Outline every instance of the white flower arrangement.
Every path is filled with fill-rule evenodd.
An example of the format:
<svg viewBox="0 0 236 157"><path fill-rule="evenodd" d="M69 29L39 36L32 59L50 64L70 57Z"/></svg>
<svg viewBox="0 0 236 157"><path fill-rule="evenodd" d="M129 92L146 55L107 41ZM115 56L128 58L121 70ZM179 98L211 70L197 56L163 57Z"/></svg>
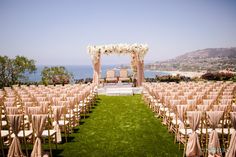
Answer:
<svg viewBox="0 0 236 157"><path fill-rule="evenodd" d="M139 60L143 60L146 53L147 53L148 49L148 45L146 44L116 44L114 45L110 44L108 45L102 45L96 46L94 45L88 46L88 51L94 63L96 63L99 59L101 54L107 54L105 55L116 54L130 54L135 53L139 55L137 55L139 59Z"/></svg>

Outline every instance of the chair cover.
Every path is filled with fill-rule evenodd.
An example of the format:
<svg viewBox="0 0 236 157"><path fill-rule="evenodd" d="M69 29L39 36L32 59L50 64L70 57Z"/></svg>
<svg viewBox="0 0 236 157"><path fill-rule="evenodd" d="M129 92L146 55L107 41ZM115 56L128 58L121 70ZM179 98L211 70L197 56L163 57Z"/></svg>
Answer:
<svg viewBox="0 0 236 157"><path fill-rule="evenodd" d="M43 114L47 114L48 112L49 101L44 101L39 103Z"/></svg>
<svg viewBox="0 0 236 157"><path fill-rule="evenodd" d="M4 106L9 107L13 107L15 103L13 102L15 101L5 101L4 104Z"/></svg>
<svg viewBox="0 0 236 157"><path fill-rule="evenodd" d="M6 107L6 111L8 115L14 115L19 113L18 110L18 108L16 107Z"/></svg>
<svg viewBox="0 0 236 157"><path fill-rule="evenodd" d="M63 110L64 107L62 106L53 106L53 107L54 123L53 121L54 130L56 131L57 137L56 142L59 143L62 141L61 135L61 131L59 126L59 122L58 122L62 114Z"/></svg>
<svg viewBox="0 0 236 157"><path fill-rule="evenodd" d="M207 111L209 107L210 106L204 105L197 105L197 110L199 111L203 111L201 112L206 111Z"/></svg>
<svg viewBox="0 0 236 157"><path fill-rule="evenodd" d="M191 111L193 112L187 112L187 116L189 120L190 126L192 130L192 133L190 135L187 143L186 154L187 157L198 157L202 155L200 154L202 154L200 145L197 132L195 131L198 129L201 117L201 112L195 111Z"/></svg>
<svg viewBox="0 0 236 157"><path fill-rule="evenodd" d="M222 111L226 112L227 111L227 107L229 106L225 105L213 105L213 111Z"/></svg>
<svg viewBox="0 0 236 157"><path fill-rule="evenodd" d="M191 106L191 108L195 108L197 104L197 100L195 99L188 99L187 102L187 104Z"/></svg>
<svg viewBox="0 0 236 157"><path fill-rule="evenodd" d="M232 104L232 100L234 99L221 99L221 104L224 105L231 105Z"/></svg>
<svg viewBox="0 0 236 157"><path fill-rule="evenodd" d="M184 129L184 122L183 124L184 118L184 113L185 113L187 109L187 105L176 105L178 114L178 116L180 120L181 121L179 125L179 129Z"/></svg>
<svg viewBox="0 0 236 157"><path fill-rule="evenodd" d="M208 156L211 157L218 156L222 156L220 144L217 131L215 129L217 126L219 122L222 117L224 112L222 111L208 111L210 112L206 112L210 122L210 124L212 128L212 130L209 137L208 152Z"/></svg>
<svg viewBox="0 0 236 157"><path fill-rule="evenodd" d="M32 123L35 133L37 137L36 136L36 141L35 141L31 155L31 157L42 157L42 153L41 138L42 134L45 124L47 117L47 115L44 115L41 114L37 115L32 115Z"/></svg>
<svg viewBox="0 0 236 157"><path fill-rule="evenodd" d="M232 133L230 141L230 146L229 144L228 151L226 153L226 157L235 157L236 155L236 112L231 112L230 114L232 125L234 129L234 131Z"/></svg>
<svg viewBox="0 0 236 157"><path fill-rule="evenodd" d="M122 81L127 81L125 80L129 81L128 73L127 69L120 69L120 73L119 80Z"/></svg>
<svg viewBox="0 0 236 157"><path fill-rule="evenodd" d="M22 157L24 156L21 149L20 142L18 137L18 133L19 131L22 118L22 115L9 115L10 124L12 128L13 134L16 136L14 136L11 144L9 148L8 155L8 157Z"/></svg>
<svg viewBox="0 0 236 157"><path fill-rule="evenodd" d="M232 112L236 112L236 105L232 105L231 108L232 106Z"/></svg>
<svg viewBox="0 0 236 157"><path fill-rule="evenodd" d="M27 107L26 113L29 115L38 114L42 114L42 110L40 106L35 106L37 107Z"/></svg>

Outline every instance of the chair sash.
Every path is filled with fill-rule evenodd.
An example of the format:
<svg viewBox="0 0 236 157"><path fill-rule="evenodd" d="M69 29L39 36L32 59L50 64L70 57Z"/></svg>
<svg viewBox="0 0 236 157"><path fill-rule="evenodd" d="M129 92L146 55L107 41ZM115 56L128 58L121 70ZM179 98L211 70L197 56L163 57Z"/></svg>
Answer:
<svg viewBox="0 0 236 157"><path fill-rule="evenodd" d="M42 134L45 124L47 116L47 115L38 114L36 115L32 115L32 123L34 130L35 133L37 137L36 136L36 141L35 141L31 155L31 157L39 157L43 156L42 153L41 138Z"/></svg>
<svg viewBox="0 0 236 157"><path fill-rule="evenodd" d="M186 156L189 157L195 156L200 157L202 153L199 141L197 132L195 131L198 129L201 118L201 112L195 111L191 111L193 112L187 112L187 116L189 120L191 129L192 129L192 132L189 137L187 144L186 152Z"/></svg>
<svg viewBox="0 0 236 157"><path fill-rule="evenodd" d="M59 125L59 121L63 112L64 108L64 106L54 106L52 107L53 111L54 120L53 124L55 132L56 130L57 137L56 142L59 143L62 141L61 135L61 131Z"/></svg>
<svg viewBox="0 0 236 157"><path fill-rule="evenodd" d="M19 131L22 118L22 115L9 115L8 118L9 116L10 123L14 136L11 144L9 148L8 155L8 157L22 157L24 156L22 152L20 142L18 137L18 133Z"/></svg>
<svg viewBox="0 0 236 157"><path fill-rule="evenodd" d="M219 122L222 117L224 112L222 111L209 111L205 113L207 114L207 115L211 126L213 130L211 131L209 139L208 150L208 155L209 157L212 156L212 157L217 156L222 156L220 145L218 134L216 130L215 129L217 126Z"/></svg>
<svg viewBox="0 0 236 157"><path fill-rule="evenodd" d="M228 146L228 151L226 153L226 157L235 157L236 155L236 112L231 112L230 114L232 125L234 129L231 136L230 143L229 148Z"/></svg>

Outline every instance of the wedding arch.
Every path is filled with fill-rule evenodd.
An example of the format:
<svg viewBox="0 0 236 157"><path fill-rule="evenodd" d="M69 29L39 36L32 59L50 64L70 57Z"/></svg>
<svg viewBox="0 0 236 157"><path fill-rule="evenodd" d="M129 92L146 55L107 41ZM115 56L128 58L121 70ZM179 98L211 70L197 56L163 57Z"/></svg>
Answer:
<svg viewBox="0 0 236 157"><path fill-rule="evenodd" d="M136 79L136 84L137 86L141 86L143 81L144 81L144 57L148 50L148 48L147 44L110 44L108 45L92 45L88 46L88 51L91 57L93 65L93 82L98 85L99 85L100 81L101 71L101 55L107 55L116 54L123 55L121 54L130 55L131 57L131 68L133 72L133 78Z"/></svg>

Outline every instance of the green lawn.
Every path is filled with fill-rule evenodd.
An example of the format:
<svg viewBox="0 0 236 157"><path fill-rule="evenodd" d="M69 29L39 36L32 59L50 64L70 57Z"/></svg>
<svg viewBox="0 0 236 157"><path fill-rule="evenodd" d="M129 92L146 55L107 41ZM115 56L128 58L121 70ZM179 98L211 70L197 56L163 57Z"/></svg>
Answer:
<svg viewBox="0 0 236 157"><path fill-rule="evenodd" d="M137 156L143 157L147 156L150 157L154 156L157 157L168 156L173 157L182 155L182 151L179 151L178 144L174 144L174 138L161 123L159 119L156 119L150 109L143 102L140 95L136 95L134 96L99 96L97 104L89 115L89 117L81 121L81 125L76 129L74 133L70 135L68 143L58 145L58 150L53 149L54 156L77 157L79 156L84 157L114 157L112 156L127 157Z"/></svg>

